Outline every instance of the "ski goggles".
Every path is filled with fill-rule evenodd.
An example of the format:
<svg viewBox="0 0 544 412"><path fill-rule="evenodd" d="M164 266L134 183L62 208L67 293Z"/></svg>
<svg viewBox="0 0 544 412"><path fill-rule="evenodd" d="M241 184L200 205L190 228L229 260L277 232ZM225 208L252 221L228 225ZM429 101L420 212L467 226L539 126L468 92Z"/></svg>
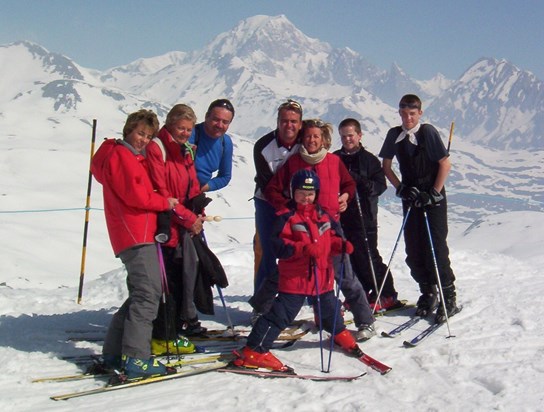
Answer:
<svg viewBox="0 0 544 412"><path fill-rule="evenodd" d="M231 112L234 117L235 112L234 108L232 104L229 100L225 99L220 99L213 101L210 105L208 109L208 113L214 108L221 107L219 108L224 108Z"/></svg>

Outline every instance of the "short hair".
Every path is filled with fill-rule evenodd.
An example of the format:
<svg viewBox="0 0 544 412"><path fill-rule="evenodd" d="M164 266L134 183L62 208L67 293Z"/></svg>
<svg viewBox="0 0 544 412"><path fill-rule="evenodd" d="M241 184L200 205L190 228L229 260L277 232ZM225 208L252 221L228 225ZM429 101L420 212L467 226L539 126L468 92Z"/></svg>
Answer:
<svg viewBox="0 0 544 412"><path fill-rule="evenodd" d="M126 138L137 127L139 123L143 123L147 126L151 128L153 131L152 135L155 136L159 129L159 122L157 116L152 110L141 109L136 112L129 114L123 128L123 138Z"/></svg>
<svg viewBox="0 0 544 412"><path fill-rule="evenodd" d="M287 99L287 101L279 105L278 109L277 110L278 116L277 116L279 121L280 112L283 110L288 111L293 111L299 114L301 120L303 116L303 109L301 104L295 100L291 99Z"/></svg>
<svg viewBox="0 0 544 412"><path fill-rule="evenodd" d="M307 119L302 122L301 136L303 136L306 129L310 128L315 127L319 128L321 130L323 142L323 146L328 150L329 150L332 144L332 139L333 127L331 123L324 122L320 119Z"/></svg>
<svg viewBox="0 0 544 412"><path fill-rule="evenodd" d="M232 113L232 117L234 118L235 112L235 110L231 102L227 99L218 99L214 101L213 101L209 106L205 116L207 117L211 112L212 110L213 109L217 107L224 108L231 112Z"/></svg>
<svg viewBox="0 0 544 412"><path fill-rule="evenodd" d="M399 102L399 109L409 108L410 109L416 109L421 110L422 106L422 103L420 99L417 95L413 94L407 94L403 96Z"/></svg>
<svg viewBox="0 0 544 412"><path fill-rule="evenodd" d="M361 125L359 121L353 118L347 118L343 120L339 124L338 128L339 130L344 127L347 127L352 126L356 132L358 134L362 133Z"/></svg>
<svg viewBox="0 0 544 412"><path fill-rule="evenodd" d="M172 108L167 115L165 122L165 126L170 126L179 121L180 120L189 120L195 124L197 120L197 116L196 115L191 107L185 104L175 104Z"/></svg>

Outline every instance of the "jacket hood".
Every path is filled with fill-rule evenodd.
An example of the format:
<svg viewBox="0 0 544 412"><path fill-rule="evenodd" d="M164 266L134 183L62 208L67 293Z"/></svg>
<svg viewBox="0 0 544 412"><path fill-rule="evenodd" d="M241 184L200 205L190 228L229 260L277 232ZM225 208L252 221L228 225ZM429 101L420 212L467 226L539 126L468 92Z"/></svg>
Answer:
<svg viewBox="0 0 544 412"><path fill-rule="evenodd" d="M103 184L104 178L103 169L104 165L111 154L115 146L119 141L115 139L106 139L99 148L94 155L91 162L91 173L99 183Z"/></svg>

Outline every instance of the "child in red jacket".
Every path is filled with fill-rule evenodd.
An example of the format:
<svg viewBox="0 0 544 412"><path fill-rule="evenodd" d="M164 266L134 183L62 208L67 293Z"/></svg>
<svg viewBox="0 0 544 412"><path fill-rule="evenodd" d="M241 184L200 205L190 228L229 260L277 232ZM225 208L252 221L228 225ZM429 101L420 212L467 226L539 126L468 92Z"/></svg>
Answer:
<svg viewBox="0 0 544 412"><path fill-rule="evenodd" d="M284 365L269 351L274 341L285 327L292 323L307 297L311 305L319 302L323 329L334 336L334 341L348 352L357 355L361 352L350 332L346 330L342 317L336 307L338 301L334 293L334 272L332 264L332 256L342 253L343 248L348 254L353 252L353 246L334 233L338 224L315 203L319 190L319 177L311 170L300 170L293 175L291 182L291 201L289 210L281 211L275 225L274 247L278 258L279 280L279 292L270 311L259 318L247 339L247 344L240 353L234 353L239 357L233 362L237 366L256 368L260 367L280 371L287 371L291 369Z"/></svg>

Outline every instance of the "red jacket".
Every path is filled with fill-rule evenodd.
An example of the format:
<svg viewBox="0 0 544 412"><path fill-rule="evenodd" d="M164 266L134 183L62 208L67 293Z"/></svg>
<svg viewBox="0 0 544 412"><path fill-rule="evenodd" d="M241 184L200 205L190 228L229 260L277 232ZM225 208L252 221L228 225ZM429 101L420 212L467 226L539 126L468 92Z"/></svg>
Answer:
<svg viewBox="0 0 544 412"><path fill-rule="evenodd" d="M338 229L338 223L334 222L328 214L323 212L316 204L309 205L296 205L296 210L292 209L288 212L281 215L277 219L272 242L278 259L279 281L279 292L317 296L315 277L317 274L319 294L331 291L334 285L334 271L332 263L332 256L342 253L342 239L335 234ZM314 242L318 243L322 252L315 262L315 272L312 264L312 259L303 253L304 246Z"/></svg>
<svg viewBox="0 0 544 412"><path fill-rule="evenodd" d="M191 153L174 140L164 126L159 132L158 137L164 146L165 154L157 142L151 141L146 148L146 153L150 176L154 187L158 193L166 197L178 198L179 203L176 207L171 229L171 239L165 246L174 247L179 241L178 225L188 229L194 224L197 218L196 214L184 206L186 202L201 193L194 163Z"/></svg>
<svg viewBox="0 0 544 412"><path fill-rule="evenodd" d="M167 198L154 192L146 167L144 156L134 151L132 147L121 140L107 139L98 149L91 162L91 171L97 181L103 185L103 193L105 214L108 231L113 250L116 256L121 252L136 245L153 243L156 229L156 212L168 210L169 206Z"/></svg>
<svg viewBox="0 0 544 412"><path fill-rule="evenodd" d="M320 189L317 201L320 206L328 213L332 216L335 221L339 221L339 205L338 198L341 193L348 193L350 202L355 196L356 185L342 161L338 156L328 153L321 162L315 165L311 165L305 162L299 152L288 159L286 163L278 170L266 187L264 193L267 200L278 210L284 209L290 198L290 181L292 177L298 170L305 169L313 170L318 176L320 180Z"/></svg>

